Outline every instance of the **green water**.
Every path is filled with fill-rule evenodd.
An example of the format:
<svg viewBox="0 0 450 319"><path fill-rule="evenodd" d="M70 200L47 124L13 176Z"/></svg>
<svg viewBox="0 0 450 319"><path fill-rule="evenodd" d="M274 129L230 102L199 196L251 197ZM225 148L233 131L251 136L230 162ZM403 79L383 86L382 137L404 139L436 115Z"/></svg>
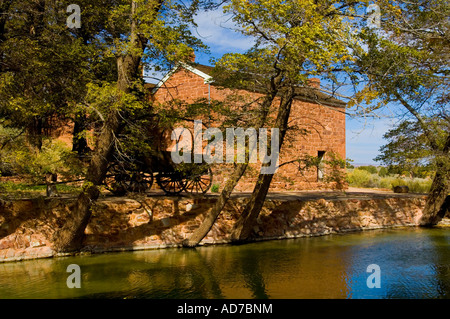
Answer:
<svg viewBox="0 0 450 319"><path fill-rule="evenodd" d="M408 228L406 229L371 231L359 233L256 243L238 246L213 246L190 249L169 249L70 257L0 264L0 298L243 298L450 298L450 229L424 229ZM66 271L69 264L79 264L81 271L81 288L68 288L66 282L69 275ZM380 268L380 288L368 288L366 282L369 275L366 267L371 264L377 264Z"/></svg>

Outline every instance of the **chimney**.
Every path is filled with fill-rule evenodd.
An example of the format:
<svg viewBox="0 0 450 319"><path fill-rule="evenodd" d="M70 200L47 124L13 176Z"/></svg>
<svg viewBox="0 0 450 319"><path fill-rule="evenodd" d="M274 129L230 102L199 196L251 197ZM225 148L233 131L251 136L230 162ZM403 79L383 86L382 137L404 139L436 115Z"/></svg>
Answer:
<svg viewBox="0 0 450 319"><path fill-rule="evenodd" d="M318 78L310 78L308 82L308 84L310 87L319 89L320 87L320 79Z"/></svg>

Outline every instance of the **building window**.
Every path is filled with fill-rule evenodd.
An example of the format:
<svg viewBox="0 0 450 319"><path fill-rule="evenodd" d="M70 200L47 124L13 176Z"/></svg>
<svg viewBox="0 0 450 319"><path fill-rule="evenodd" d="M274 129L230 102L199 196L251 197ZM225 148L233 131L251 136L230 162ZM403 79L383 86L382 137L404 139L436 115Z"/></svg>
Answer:
<svg viewBox="0 0 450 319"><path fill-rule="evenodd" d="M324 175L324 165L323 160L325 153L325 151L318 151L318 155L317 156L319 160L319 162L317 168L317 182L319 182L323 181Z"/></svg>

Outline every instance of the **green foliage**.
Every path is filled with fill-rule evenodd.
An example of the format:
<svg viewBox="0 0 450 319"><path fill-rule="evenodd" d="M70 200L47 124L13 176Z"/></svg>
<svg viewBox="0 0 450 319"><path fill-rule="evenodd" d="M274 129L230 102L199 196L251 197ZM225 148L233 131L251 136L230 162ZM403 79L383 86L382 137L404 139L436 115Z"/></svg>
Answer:
<svg viewBox="0 0 450 319"><path fill-rule="evenodd" d="M219 192L220 184L216 183L214 183L211 187L211 192L213 193L217 193Z"/></svg>
<svg viewBox="0 0 450 319"><path fill-rule="evenodd" d="M338 78L338 74L354 73L347 67L353 63L348 47L358 47L359 43L353 33L350 20L343 17L349 13L354 13L357 3L344 1L343 6L336 7L325 1L266 1L232 0L224 6L224 12L233 16L233 20L240 27L237 31L255 39L255 45L244 54L234 53L225 54L216 64L215 78L226 87L245 88L266 92L268 88L275 83L270 78L279 75L281 82L291 85L308 86L308 79L312 76L317 76L325 78L336 85L342 84L343 77Z"/></svg>
<svg viewBox="0 0 450 319"><path fill-rule="evenodd" d="M408 186L410 193L427 193L431 186L432 180L428 179L414 178L415 179L407 178L390 177L380 178L380 182L378 187L383 188L392 189L396 186Z"/></svg>
<svg viewBox="0 0 450 319"><path fill-rule="evenodd" d="M0 186L0 191L9 195L13 195L13 197L19 197L33 195L39 194L44 196L46 192L46 185L31 185L24 183L8 181L2 183ZM80 187L70 185L60 184L56 186L58 192L69 193L76 193L80 191Z"/></svg>
<svg viewBox="0 0 450 319"><path fill-rule="evenodd" d="M25 127L37 120L50 124L50 117L64 117L69 114L74 101L80 101L85 93L85 84L94 79L96 74L97 66L100 62L97 58L98 54L96 45L87 43L94 38L94 34L85 34L76 37L65 25L65 20L67 16L64 5L55 1L34 2L10 1L10 5L3 14L9 18L5 21L0 48L1 53L0 70L0 117L5 118L4 125L20 128ZM111 72L115 71L106 59ZM87 28L88 19L82 25Z"/></svg>
<svg viewBox="0 0 450 319"><path fill-rule="evenodd" d="M378 174L381 177L386 177L388 174L388 169L385 167L383 166L379 169Z"/></svg>
<svg viewBox="0 0 450 319"><path fill-rule="evenodd" d="M431 147L428 138L423 129L421 124L416 121L403 121L396 127L385 133L384 138L388 140L388 143L380 148L381 154L374 159L389 166L389 173L396 174L409 175L413 177L422 177L430 176L432 172L436 169L435 160L436 152ZM433 133L436 137L436 141L442 149L447 133L447 129L445 120L437 118L423 118L427 126L433 129Z"/></svg>
<svg viewBox="0 0 450 319"><path fill-rule="evenodd" d="M76 155L72 153L65 143L61 141L49 140L44 140L44 141L41 151L37 154L27 154L26 152L22 153L18 156L18 162L23 171L32 175L35 179L39 179L42 176L48 173L56 173L65 177L76 176L80 175L82 172L82 168L81 163L77 160Z"/></svg>
<svg viewBox="0 0 450 319"><path fill-rule="evenodd" d="M375 166L371 165L367 166L359 166L358 169L360 170L364 170L370 173L371 174L376 174L378 170L377 169Z"/></svg>
<svg viewBox="0 0 450 319"><path fill-rule="evenodd" d="M345 189L347 185L346 180L346 173L345 169L346 165L346 160L340 159L336 154L332 153L327 156L331 158L327 160L322 160L324 165L328 166L324 179L324 182L328 183L332 183L334 189L341 190L341 191Z"/></svg>
<svg viewBox="0 0 450 319"><path fill-rule="evenodd" d="M350 186L359 187L372 187L375 185L373 175L367 171L365 170L361 170L357 168L358 169L355 169L351 172L347 174L347 179Z"/></svg>
<svg viewBox="0 0 450 319"><path fill-rule="evenodd" d="M347 179L349 186L353 187L372 188L377 188L388 189L392 190L396 186L408 186L410 193L424 193L428 192L431 186L432 180L429 178L426 179L420 178L398 177L385 175L384 177L380 177L382 175L372 174L365 170L362 170L358 168L351 171L347 173Z"/></svg>
<svg viewBox="0 0 450 319"><path fill-rule="evenodd" d="M450 40L448 30L448 17L450 13L450 6L448 1L420 0L407 1L399 0L383 0L378 3L382 9L380 29L367 29L360 33L362 41L367 42L367 48L357 53L358 57L358 64L364 69L368 81L362 98L367 94L367 101L371 101L374 97L385 103L392 101L403 105L407 104L422 115L438 114L444 110L448 101L448 81L446 77L448 73L448 44ZM389 37L384 36L389 33ZM412 114L411 110L407 110Z"/></svg>
<svg viewBox="0 0 450 319"><path fill-rule="evenodd" d="M349 169L353 169L354 167L354 165L352 164L354 161L352 159L348 158L346 160L346 168Z"/></svg>
<svg viewBox="0 0 450 319"><path fill-rule="evenodd" d="M10 176L14 174L14 170L13 165L4 159L10 156L10 149L8 146L16 142L15 140L19 138L23 134L20 130L12 128L6 128L0 124L0 176Z"/></svg>
<svg viewBox="0 0 450 319"><path fill-rule="evenodd" d="M409 169L410 170L405 170L403 165L392 165L388 167L388 174L393 175L408 176L414 178L431 178L433 177L435 173L435 169L433 165L425 165L415 166Z"/></svg>
<svg viewBox="0 0 450 319"><path fill-rule="evenodd" d="M390 142L379 150L383 153L375 159L388 166L390 170L402 175L411 176L426 176L422 167L430 171L434 170L445 178L437 179L433 189L447 193L450 186L446 182L450 173L449 136L450 119L448 115L450 97L449 92L449 67L448 50L450 42L448 17L450 13L450 5L448 1L433 0L393 1L383 1L381 30L367 30L361 34L361 40L368 44L366 49L356 54L358 63L364 71L365 88L360 98L368 103L377 98L381 103L402 106L396 115L404 119L397 127L389 131L385 136ZM371 111L381 105L368 106L364 111Z"/></svg>
<svg viewBox="0 0 450 319"><path fill-rule="evenodd" d="M115 149L126 158L133 157L135 150L148 152L152 142L160 140L160 135L149 142L148 136L142 138L146 126L159 115L153 112L144 89L140 70L126 70L130 90L126 92L117 88L118 76L117 63L123 56L142 57L141 64L144 68L173 66L178 60L187 61L193 50L207 50L201 41L193 36L189 28L193 23L193 15L202 6L212 6L211 1L195 0L187 4L174 0L165 1L123 0L116 1L102 0L81 0L76 3L82 8L81 29L69 29L66 25L66 4L59 1L6 1L1 4L2 14L0 18L0 116L2 129L17 130L8 135L23 133L21 138L3 148L0 155L0 169L3 173L27 175L38 181L47 172L76 175L83 172L73 153L60 143L49 139L52 130L73 121L80 114L85 121L81 132L74 132L75 137L83 136L85 129L94 128L98 131L112 112L118 110L125 127L116 141ZM142 52L131 32L133 28L141 41L147 44ZM130 23L133 13L136 24Z"/></svg>
<svg viewBox="0 0 450 319"><path fill-rule="evenodd" d="M426 180L420 179L414 179L416 180L407 181L407 185L409 188L410 192L415 193L427 193L430 191L432 183L432 180L430 179L424 179Z"/></svg>
<svg viewBox="0 0 450 319"><path fill-rule="evenodd" d="M0 150L0 156L1 162L0 169L4 175L17 175L31 179L32 182L38 183L42 183L46 173L55 173L65 178L70 178L83 174L83 164L64 142L50 139L44 139L42 147L40 151L30 148L26 140L17 129L5 128L0 125L0 135L2 137L4 147Z"/></svg>

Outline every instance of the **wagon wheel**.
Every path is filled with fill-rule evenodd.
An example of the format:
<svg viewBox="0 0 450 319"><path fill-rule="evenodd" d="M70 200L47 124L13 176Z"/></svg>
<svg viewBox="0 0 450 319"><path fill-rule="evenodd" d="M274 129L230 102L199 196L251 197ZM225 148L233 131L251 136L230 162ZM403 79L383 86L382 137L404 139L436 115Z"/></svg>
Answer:
<svg viewBox="0 0 450 319"><path fill-rule="evenodd" d="M132 174L131 179L129 185L129 191L134 192L138 192L142 193L144 192L152 186L153 182L153 173L149 172L147 172L139 171Z"/></svg>
<svg viewBox="0 0 450 319"><path fill-rule="evenodd" d="M182 192L185 188L186 184L181 174L177 172L171 172L167 173L163 173L157 176L157 183L164 192L169 195L176 195Z"/></svg>
<svg viewBox="0 0 450 319"><path fill-rule="evenodd" d="M113 193L114 195L121 196L125 195L128 190L129 192L131 181L131 174L127 173L124 168L120 165L114 162L109 168L106 176L104 180L104 185L105 183L107 189Z"/></svg>
<svg viewBox="0 0 450 319"><path fill-rule="evenodd" d="M205 194L210 188L212 184L213 175L210 167L205 166L194 169L193 174L189 175L187 179L186 184L185 191L192 194L199 193Z"/></svg>

